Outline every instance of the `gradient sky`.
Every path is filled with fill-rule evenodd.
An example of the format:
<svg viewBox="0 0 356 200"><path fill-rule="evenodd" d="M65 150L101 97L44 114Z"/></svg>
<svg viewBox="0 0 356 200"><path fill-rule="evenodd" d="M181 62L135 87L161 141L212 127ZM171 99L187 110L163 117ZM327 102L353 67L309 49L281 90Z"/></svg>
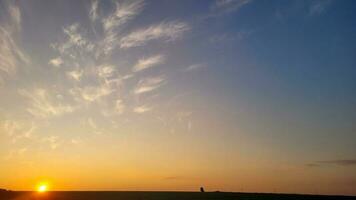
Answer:
<svg viewBox="0 0 356 200"><path fill-rule="evenodd" d="M44 1L37 0L9 1L0 0L0 187L16 190L32 190L38 182L47 181L52 190L197 190L202 185L208 190L337 194L356 194L356 67L356 0L289 0L260 0L108 1L86 1L82 0Z"/></svg>

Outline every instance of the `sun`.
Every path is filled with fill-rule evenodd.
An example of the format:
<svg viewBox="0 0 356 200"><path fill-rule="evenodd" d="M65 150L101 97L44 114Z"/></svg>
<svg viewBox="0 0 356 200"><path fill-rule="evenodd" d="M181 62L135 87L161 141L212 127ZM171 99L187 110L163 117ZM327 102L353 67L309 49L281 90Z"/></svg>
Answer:
<svg viewBox="0 0 356 200"><path fill-rule="evenodd" d="M44 183L42 183L38 185L37 190L38 192L42 193L47 191L48 187L48 185Z"/></svg>

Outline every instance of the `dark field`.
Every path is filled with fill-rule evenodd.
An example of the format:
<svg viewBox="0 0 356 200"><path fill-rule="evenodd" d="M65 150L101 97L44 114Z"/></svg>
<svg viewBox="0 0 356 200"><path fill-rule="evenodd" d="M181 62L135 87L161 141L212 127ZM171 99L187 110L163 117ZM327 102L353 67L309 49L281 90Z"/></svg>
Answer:
<svg viewBox="0 0 356 200"><path fill-rule="evenodd" d="M240 193L218 192L207 192L203 193L197 192L48 192L44 193L30 192L0 192L0 200L203 200L207 199L208 200L219 199L226 200L230 199L243 200L279 200L283 199L292 200L300 200L335 199L341 200L345 199L356 199L356 197L346 196L335 196L313 195L280 194L249 193Z"/></svg>

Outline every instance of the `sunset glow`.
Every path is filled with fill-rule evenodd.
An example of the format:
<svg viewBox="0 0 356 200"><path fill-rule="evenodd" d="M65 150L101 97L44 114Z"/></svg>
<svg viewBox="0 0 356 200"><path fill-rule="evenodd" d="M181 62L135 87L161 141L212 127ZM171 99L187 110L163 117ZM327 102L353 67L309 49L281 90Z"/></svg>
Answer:
<svg viewBox="0 0 356 200"><path fill-rule="evenodd" d="M26 191L43 198L59 191L199 191L201 186L206 191L227 191L356 195L356 0L121 0L0 0L0 190Z"/></svg>

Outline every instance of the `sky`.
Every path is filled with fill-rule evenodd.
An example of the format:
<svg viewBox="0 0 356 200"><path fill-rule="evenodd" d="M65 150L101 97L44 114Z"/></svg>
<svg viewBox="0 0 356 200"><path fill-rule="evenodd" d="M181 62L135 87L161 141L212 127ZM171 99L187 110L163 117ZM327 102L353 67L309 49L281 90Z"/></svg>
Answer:
<svg viewBox="0 0 356 200"><path fill-rule="evenodd" d="M180 190L197 191L202 185L208 191L279 192L283 193L356 194L356 55L356 1L350 0L200 0L166 1L162 0L110 1L66 0L42 1L38 0L14 1L0 0L0 187L15 190L32 190L41 181L47 181L51 190Z"/></svg>

